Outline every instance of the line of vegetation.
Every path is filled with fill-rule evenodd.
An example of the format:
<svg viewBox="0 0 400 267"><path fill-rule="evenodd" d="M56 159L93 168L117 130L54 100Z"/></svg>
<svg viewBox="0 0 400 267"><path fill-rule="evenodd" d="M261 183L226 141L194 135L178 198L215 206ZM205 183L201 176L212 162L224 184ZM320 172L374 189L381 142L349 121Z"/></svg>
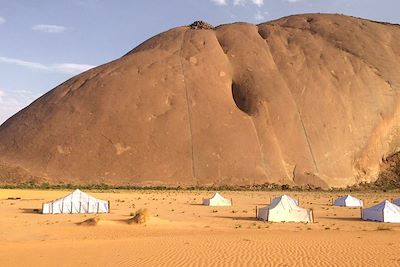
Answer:
<svg viewBox="0 0 400 267"><path fill-rule="evenodd" d="M182 191L180 190L189 191L310 191L333 192L381 191L386 192L399 190L400 187L388 185L384 186L380 185L379 186L373 183L363 183L358 185L350 186L343 188L323 188L311 185L303 185L303 186L283 184L268 183L256 185L221 185L199 186L149 186L127 185L113 185L101 183L99 184L62 184L40 183L33 181L15 184L1 184L0 189L27 189L50 190L72 190L76 189L100 191L113 190L153 190L164 191L168 190L175 191Z"/></svg>

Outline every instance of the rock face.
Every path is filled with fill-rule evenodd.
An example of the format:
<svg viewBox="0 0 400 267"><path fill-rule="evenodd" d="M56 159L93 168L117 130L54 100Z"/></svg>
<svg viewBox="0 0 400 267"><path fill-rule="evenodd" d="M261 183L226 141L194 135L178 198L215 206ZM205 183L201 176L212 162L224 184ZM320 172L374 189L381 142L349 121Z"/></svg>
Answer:
<svg viewBox="0 0 400 267"><path fill-rule="evenodd" d="M151 38L121 58L81 74L61 84L12 117L0 127L0 164L22 169L31 175L51 182L127 184L144 185L243 185L268 183L307 184L322 186L343 186L376 179L382 160L400 150L400 26L337 15L308 14L288 17L257 25L237 23L213 27L192 26L175 28Z"/></svg>

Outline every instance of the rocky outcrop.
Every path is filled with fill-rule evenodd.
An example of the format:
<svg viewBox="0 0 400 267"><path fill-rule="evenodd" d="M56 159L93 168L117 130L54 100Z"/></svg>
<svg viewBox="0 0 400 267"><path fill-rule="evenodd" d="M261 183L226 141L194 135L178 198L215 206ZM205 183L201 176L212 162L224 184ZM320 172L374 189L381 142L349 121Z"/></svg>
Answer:
<svg viewBox="0 0 400 267"><path fill-rule="evenodd" d="M32 177L39 177L50 182L188 186L197 185L243 185L277 183L292 185L344 186L377 180L382 160L400 150L400 97L400 30L398 26L338 15L308 14L288 17L257 25L242 23L227 24L216 27L199 22L187 27L178 27L153 37L117 60L88 71L65 82L41 97L0 126L0 163L22 169Z"/></svg>

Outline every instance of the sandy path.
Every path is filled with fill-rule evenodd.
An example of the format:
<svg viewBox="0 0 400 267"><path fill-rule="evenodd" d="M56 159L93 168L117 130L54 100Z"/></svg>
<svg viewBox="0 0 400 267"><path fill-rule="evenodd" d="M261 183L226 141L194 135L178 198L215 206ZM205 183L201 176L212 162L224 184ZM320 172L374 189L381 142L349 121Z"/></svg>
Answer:
<svg viewBox="0 0 400 267"><path fill-rule="evenodd" d="M334 194L316 192L310 193L290 193L300 198L301 206L314 208L317 223L311 224L298 224L292 223L274 224L256 221L253 217L255 205L268 202L271 195L279 195L280 192L265 193L257 192L226 192L225 196L234 198L234 207L206 207L199 205L202 196L206 197L211 194L206 192L163 192L143 191L107 193L92 193L97 197L110 200L112 205L112 213L104 215L98 226L77 226L75 224L93 216L90 215L41 215L32 213L31 209L40 207L41 202L62 196L68 192L21 190L0 190L0 210L2 215L0 219L0 266L76 266L80 265L95 266L271 266L400 266L400 225L359 221L359 210L333 207L329 204ZM154 216L146 225L127 225L125 221L130 212L146 206ZM378 193L354 194L364 199L368 206L385 197L390 198L397 195ZM5 200L16 196L22 200ZM390 230L378 230L378 226L384 229Z"/></svg>

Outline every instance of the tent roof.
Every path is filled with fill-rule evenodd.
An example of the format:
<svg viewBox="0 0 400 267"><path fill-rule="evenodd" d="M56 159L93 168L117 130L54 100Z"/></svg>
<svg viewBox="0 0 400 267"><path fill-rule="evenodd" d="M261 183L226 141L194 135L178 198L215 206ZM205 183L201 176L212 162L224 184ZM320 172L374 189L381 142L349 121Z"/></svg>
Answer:
<svg viewBox="0 0 400 267"><path fill-rule="evenodd" d="M292 197L288 195L284 194L284 195L279 196L272 199L270 206L271 204L271 206L278 202L282 201L283 200L293 202L291 203L297 206L298 206L298 201Z"/></svg>
<svg viewBox="0 0 400 267"><path fill-rule="evenodd" d="M45 203L49 203L57 201L71 197L71 199L78 198L89 198L96 199L95 197L91 196L84 192L78 189L75 190L69 194L63 197L47 202Z"/></svg>
<svg viewBox="0 0 400 267"><path fill-rule="evenodd" d="M272 202L269 206L266 206L270 209L276 209L289 210L305 210L297 205L297 201L291 197L287 195L282 195L282 196L274 198Z"/></svg>
<svg viewBox="0 0 400 267"><path fill-rule="evenodd" d="M217 192L216 192L213 197L223 197Z"/></svg>
<svg viewBox="0 0 400 267"><path fill-rule="evenodd" d="M350 195L344 195L346 196L342 196L337 199L338 200L348 200L346 199L359 201L361 200Z"/></svg>
<svg viewBox="0 0 400 267"><path fill-rule="evenodd" d="M225 198L221 196L217 191L210 199L225 199Z"/></svg>
<svg viewBox="0 0 400 267"><path fill-rule="evenodd" d="M391 210L389 211L400 213L400 207L394 204L387 200L384 200L384 201L376 205L366 209L368 210L375 211L379 212L383 210Z"/></svg>

